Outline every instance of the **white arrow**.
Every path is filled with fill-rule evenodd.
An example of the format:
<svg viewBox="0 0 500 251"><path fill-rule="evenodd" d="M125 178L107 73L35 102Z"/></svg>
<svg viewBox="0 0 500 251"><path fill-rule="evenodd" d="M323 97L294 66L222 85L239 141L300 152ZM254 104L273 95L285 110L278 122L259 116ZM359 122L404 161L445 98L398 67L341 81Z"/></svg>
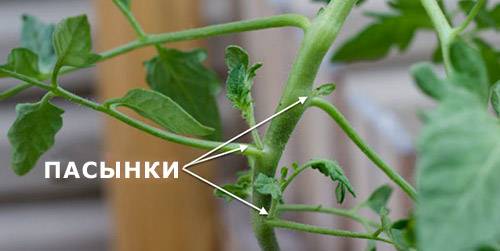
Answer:
<svg viewBox="0 0 500 251"><path fill-rule="evenodd" d="M235 199L256 210L259 211L259 215L268 215L267 211L264 207L260 208L241 198L235 195L202 177L189 170L188 171L188 167L204 162L218 158L239 151L244 152L249 146L241 144L239 148L231 150L227 152L208 157L211 154L219 150L232 142L271 120L287 111L291 109L297 105L305 103L308 97L299 97L297 101L271 116L232 138L222 144L199 157L187 164L183 166L182 170L187 173L201 181L219 190Z"/></svg>
<svg viewBox="0 0 500 251"><path fill-rule="evenodd" d="M241 137L259 127L280 115L291 109L297 105L305 103L308 97L304 96L305 97L299 97L297 101L271 116L255 125L227 141L215 148L206 153L192 161L184 166L183 169L184 170L188 167L193 165L197 163L211 154L219 150L225 146L231 143L237 139ZM234 151L235 152L239 150Z"/></svg>
<svg viewBox="0 0 500 251"><path fill-rule="evenodd" d="M195 165L211 160L231 154L238 151L243 152L248 148L248 145L240 144L240 147L236 149L235 149L209 157L202 159L199 160L195 162L192 162L184 166L183 168L186 169L191 166Z"/></svg>
<svg viewBox="0 0 500 251"><path fill-rule="evenodd" d="M187 173L201 181L221 191L235 199L256 210L259 211L259 215L268 215L268 213L266 209L264 207L260 208L252 204L247 201L240 198L215 184L196 174L189 170L184 168L183 171L187 172Z"/></svg>

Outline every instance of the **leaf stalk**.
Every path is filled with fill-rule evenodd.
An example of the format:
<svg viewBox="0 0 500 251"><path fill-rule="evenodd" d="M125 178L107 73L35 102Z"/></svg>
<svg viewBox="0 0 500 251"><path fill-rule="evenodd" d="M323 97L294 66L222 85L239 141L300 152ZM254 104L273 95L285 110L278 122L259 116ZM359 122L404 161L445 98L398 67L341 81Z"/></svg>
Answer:
<svg viewBox="0 0 500 251"><path fill-rule="evenodd" d="M328 229L315 226L307 224L298 223L290 221L277 219L273 219L271 220L267 220L267 224L274 227L287 229L318 234L328 235L332 236L352 238L374 240L379 241L391 244L393 244L393 242L387 239L375 236L372 234L361 233L349 231L341 230Z"/></svg>
<svg viewBox="0 0 500 251"><path fill-rule="evenodd" d="M412 200L416 200L416 192L412 185L410 184L391 167L386 163L382 159L359 135L356 131L348 121L343 115L335 106L328 102L320 98L313 98L310 103L311 106L316 107L326 112L339 126L346 134L358 147L377 167L381 170L404 191Z"/></svg>

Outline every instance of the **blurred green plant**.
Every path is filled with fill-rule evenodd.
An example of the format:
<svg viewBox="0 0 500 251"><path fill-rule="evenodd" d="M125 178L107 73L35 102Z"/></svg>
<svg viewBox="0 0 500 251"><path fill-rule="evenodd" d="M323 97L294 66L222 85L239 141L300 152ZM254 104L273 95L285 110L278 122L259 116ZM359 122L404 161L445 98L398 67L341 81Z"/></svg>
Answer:
<svg viewBox="0 0 500 251"><path fill-rule="evenodd" d="M326 4L312 21L298 14L288 14L160 34L147 34L133 15L130 0L113 0L137 33L137 40L97 55L92 50L89 24L86 15L67 18L55 25L45 24L33 16L23 15L21 47L12 50L5 64L0 66L0 76L18 79L20 84L1 93L0 100L7 99L31 87L39 88L47 92L39 102L17 105L17 117L7 135L13 147L12 168L17 174L24 175L32 169L42 155L52 147L56 135L63 123L63 109L50 102L54 98L60 98L105 114L146 133L170 141L197 148L212 149L220 145L221 125L216 98L221 89L217 75L202 63L208 55L201 49L185 52L166 47L167 43L249 31L282 27L295 27L304 31L304 38L277 109L283 109L302 96L309 96L305 106L298 107L274 119L263 138L256 129L252 133L253 143L245 152L251 168L239 174L235 184L226 184L223 188L244 199L249 197L255 205L269 209L269 215L264 217L253 211L253 223L255 234L262 250L280 250L274 229L281 228L312 233L369 240L367 250L376 250L376 242L384 242L399 250L500 250L500 196L500 122L488 109L490 105L500 115L500 52L482 37L483 32L499 29L500 5L491 6L484 0L461 0L451 12L441 0L389 0L387 12L367 12L372 22L335 51L331 61L345 63L385 58L395 48L406 51L418 31L436 31L440 47L431 55L434 63L444 63L447 76L438 76L432 63L418 63L410 70L418 87L439 104L436 109L425 114L425 126L418 142L417 190L382 159L359 135L336 107L322 98L335 90L334 83L312 88L318 69L352 9L366 1L346 0L317 0ZM279 160L298 121L309 107L316 107L327 113L370 160L415 203L415 212L403 219L391 220L388 203L393 190L388 184L378 188L366 199L349 209L308 205L286 204L283 196L287 188L299 174L308 169L316 170L337 184L334 194L339 205L345 201L348 194L356 196L354 188L339 164L335 160L314 159L302 165L295 163L276 174ZM112 99L100 104L71 93L58 84L61 75L92 65L146 46L155 46L159 54L145 63L150 90L137 89L129 91L124 97ZM254 78L262 63L250 64L249 54L242 48L234 45L227 47L225 58L228 69L226 84L227 97L251 127L255 125L254 102L251 94ZM325 228L284 220L279 216L286 212L316 212L348 218L361 224L366 232L355 232ZM146 124L117 111L117 107L126 107L157 124L161 129ZM364 208L370 208L381 220L377 223L359 213ZM237 150L240 144L228 144L220 150ZM214 194L229 201L233 199L217 189ZM466 16L455 26L456 15L460 12Z"/></svg>

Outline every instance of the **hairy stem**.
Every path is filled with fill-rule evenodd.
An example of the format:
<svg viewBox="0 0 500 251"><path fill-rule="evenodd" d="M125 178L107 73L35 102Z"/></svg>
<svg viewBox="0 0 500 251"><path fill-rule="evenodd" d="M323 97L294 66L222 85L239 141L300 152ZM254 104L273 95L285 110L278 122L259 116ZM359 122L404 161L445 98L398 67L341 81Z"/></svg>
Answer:
<svg viewBox="0 0 500 251"><path fill-rule="evenodd" d="M303 165L293 172L284 182L281 186L282 193L283 192L284 192L288 186L299 174L313 165L322 161L313 161L315 160L308 162Z"/></svg>
<svg viewBox="0 0 500 251"><path fill-rule="evenodd" d="M254 108L252 104L245 113L246 113L245 118L250 128L256 125L255 115L254 112ZM251 131L252 140L259 149L261 149L263 148L263 144L258 130L256 127L255 129Z"/></svg>
<svg viewBox="0 0 500 251"><path fill-rule="evenodd" d="M361 233L342 230L327 229L307 224L298 223L290 221L275 219L271 220L267 220L267 224L274 227L287 229L318 234L328 235L340 237L354 238L381 241L387 243L392 244L393 242L387 239L375 236L371 234L367 233Z"/></svg>
<svg viewBox="0 0 500 251"><path fill-rule="evenodd" d="M328 50L337 36L344 22L357 0L345 0L341 1L333 1L322 11L307 29L299 51L290 73L288 81L276 111L283 109L294 102L301 96L309 96L312 90L312 86L318 72L320 66ZM293 109L272 121L264 137L264 156L256 158L254 170L252 171L255 178L260 172L270 177L274 176L279 161L290 136L304 111L304 107L300 106ZM253 223L254 231L261 247L264 251L279 250L279 246L273 230L274 226L268 225L265 218L253 213ZM254 191L253 196L253 201L256 206L269 208L271 204L271 198Z"/></svg>
<svg viewBox="0 0 500 251"><path fill-rule="evenodd" d="M158 34L146 34L138 39L113 49L100 53L101 56L98 62L102 62L137 49L160 44L207 38L217 36L250 31L286 27L294 27L306 30L310 23L309 19L301 15L295 14L285 14L275 16L227 23L214 25L198 28L189 29L181 31ZM72 72L79 69L74 67L63 67L59 73L62 74ZM31 87L31 84L24 83L19 86L16 94Z"/></svg>
<svg viewBox="0 0 500 251"><path fill-rule="evenodd" d="M354 212L350 210L341 209L337 208L326 208L320 205L312 205L290 204L277 205L277 207L279 212L293 211L294 212L315 212L329 214L343 217L351 219L361 224L366 228L372 227L376 229L380 229L380 225L373 221L367 218L361 216Z"/></svg>
<svg viewBox="0 0 500 251"><path fill-rule="evenodd" d="M81 105L94 110L108 115L130 126L154 136L171 142L202 149L212 149L224 143L222 142L212 141L188 137L155 128L135 119L131 118L124 114L106 105L102 105L74 94L58 86L47 85L44 83L35 79L7 70L0 68L0 72L8 75L12 77L23 81L37 87L53 93L53 94L73 103ZM242 154L253 156L261 156L261 151L253 146L249 146L247 150ZM239 149L239 144L234 143L226 146L221 149L223 151Z"/></svg>
<svg viewBox="0 0 500 251"><path fill-rule="evenodd" d="M390 166L382 160L382 158L364 141L350 124L346 118L337 110L337 108L330 103L322 99L318 98L313 98L310 105L321 109L327 113L339 126L367 157L381 170L404 191L408 196L414 200L416 199L416 192L414 188Z"/></svg>
<svg viewBox="0 0 500 251"><path fill-rule="evenodd" d="M296 27L305 30L309 25L309 20L304 16L296 14L286 14L281 15L251 20L240 21L214 25L198 28L189 29L181 31L158 34L147 35L142 39L136 40L114 49L101 53L101 61L109 59L136 49L158 44L176 42L199 39L235 33L283 27Z"/></svg>
<svg viewBox="0 0 500 251"><path fill-rule="evenodd" d="M454 39L453 30L446 16L436 0L420 0L422 4L429 16L437 32L439 38L442 51L443 55L443 59L448 71L450 71L450 61L449 48L452 41Z"/></svg>

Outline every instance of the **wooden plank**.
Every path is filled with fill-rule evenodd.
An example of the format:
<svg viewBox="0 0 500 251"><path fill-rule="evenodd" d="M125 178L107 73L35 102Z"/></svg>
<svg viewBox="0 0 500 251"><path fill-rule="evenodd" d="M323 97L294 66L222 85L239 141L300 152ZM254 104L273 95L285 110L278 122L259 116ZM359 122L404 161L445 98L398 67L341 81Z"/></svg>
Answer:
<svg viewBox="0 0 500 251"><path fill-rule="evenodd" d="M180 180L114 180L106 185L114 218L116 238L113 244L114 249L122 251L134 250L219 250L217 240L217 223L214 200L211 189L180 172ZM111 119L105 119L105 159L112 163L116 161L153 161L158 160L167 161L178 160L185 163L202 153L185 147L168 143L145 134ZM164 32L199 26L200 22L197 16L199 5L198 0L144 0L133 2L133 10L147 32ZM154 55L153 48L145 48L98 65L99 92L102 99L122 96L129 88L146 87L143 63ZM96 0L98 23L98 46L100 51L131 41L135 38L133 31L110 1ZM182 49L192 48L200 43L190 42L175 45ZM200 174L210 178L210 173L202 170L207 170L207 166L199 166Z"/></svg>

